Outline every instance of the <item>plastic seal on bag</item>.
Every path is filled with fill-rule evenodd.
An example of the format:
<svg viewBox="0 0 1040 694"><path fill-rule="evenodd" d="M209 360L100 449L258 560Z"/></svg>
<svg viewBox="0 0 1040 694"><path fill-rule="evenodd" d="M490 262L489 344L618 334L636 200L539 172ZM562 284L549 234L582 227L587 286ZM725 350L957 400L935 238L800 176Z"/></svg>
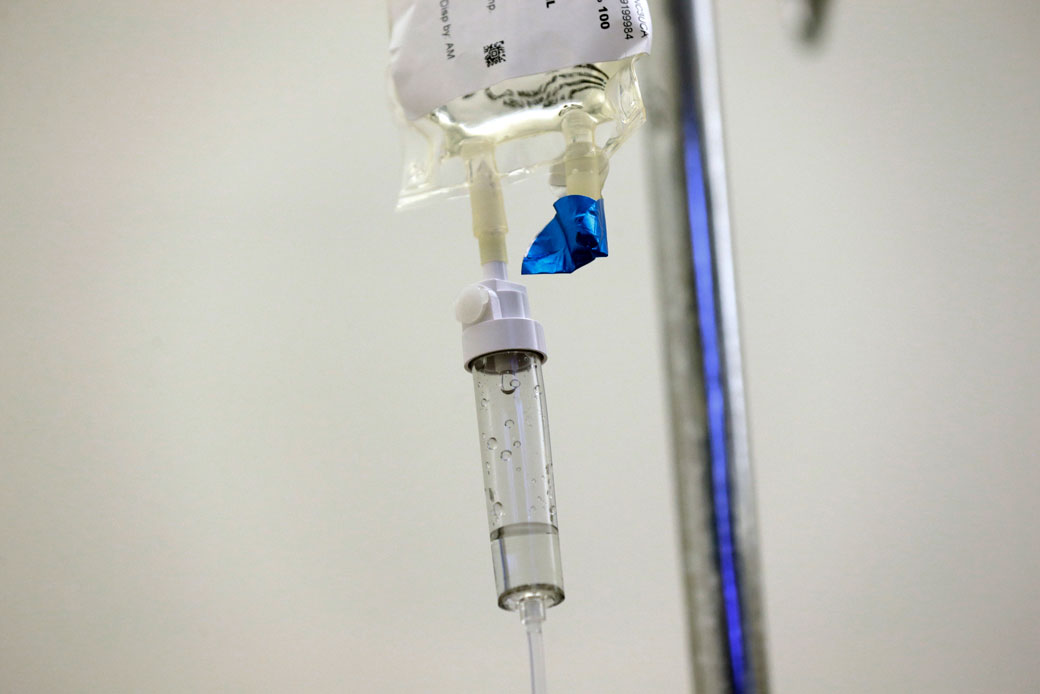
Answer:
<svg viewBox="0 0 1040 694"><path fill-rule="evenodd" d="M518 2L514 0L485 0L478 3L459 0L390 0L390 91L404 134L405 162L398 206L408 206L438 197L464 195L468 190L463 150L477 140L492 147L498 174L503 181L519 180L537 172L550 171L550 183L567 195L582 195L598 201L609 158L646 118L634 68L636 57L649 52L652 32L647 0L590 0L586 2Z"/></svg>

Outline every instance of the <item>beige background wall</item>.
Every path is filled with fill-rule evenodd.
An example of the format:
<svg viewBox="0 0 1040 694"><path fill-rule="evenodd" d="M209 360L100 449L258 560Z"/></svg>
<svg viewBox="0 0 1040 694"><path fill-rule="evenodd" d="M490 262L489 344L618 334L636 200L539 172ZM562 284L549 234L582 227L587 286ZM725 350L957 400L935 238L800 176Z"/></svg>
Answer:
<svg viewBox="0 0 1040 694"><path fill-rule="evenodd" d="M1040 680L1040 529L1035 508L1040 488L1040 46L1040 4L1025 2L837 2L820 51L797 51L776 29L773 12L762 3L720 3L720 38L753 446L758 475L772 666L777 692L1031 692Z"/></svg>
<svg viewBox="0 0 1040 694"><path fill-rule="evenodd" d="M385 20L381 3L263 2L19 2L0 2L0 692L523 692L527 686L521 628L494 606L469 380L461 368L450 302L476 272L465 202L393 215L399 156L384 100ZM1027 691L1038 680L1040 535L1030 509L1038 491L1037 236L1038 11L1029 2L965 3L838 3L823 50L806 54L786 39L770 2L721 3L719 22L754 454L758 470L773 667L777 692ZM647 224L651 198L638 138L613 162L609 188L612 256L571 277L532 280L532 301L547 330L552 354L547 371L568 597L547 623L551 683L557 692L669 692L688 687ZM550 196L538 181L508 190L514 259L547 217Z"/></svg>

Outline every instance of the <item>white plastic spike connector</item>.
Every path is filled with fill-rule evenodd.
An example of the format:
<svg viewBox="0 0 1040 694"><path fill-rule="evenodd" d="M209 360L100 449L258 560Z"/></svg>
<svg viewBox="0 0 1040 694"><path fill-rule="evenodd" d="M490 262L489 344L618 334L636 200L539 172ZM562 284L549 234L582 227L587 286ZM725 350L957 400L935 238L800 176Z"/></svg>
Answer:
<svg viewBox="0 0 1040 694"><path fill-rule="evenodd" d="M505 261L490 261L482 265L483 275L484 279L497 279L508 280L507 265Z"/></svg>
<svg viewBox="0 0 1040 694"><path fill-rule="evenodd" d="M503 279L490 278L469 286L461 292L455 303L455 315L464 328L462 337L464 365L467 370L474 359L489 354L508 351L527 351L537 353L547 360L547 354L543 329L540 323L531 318L526 286Z"/></svg>

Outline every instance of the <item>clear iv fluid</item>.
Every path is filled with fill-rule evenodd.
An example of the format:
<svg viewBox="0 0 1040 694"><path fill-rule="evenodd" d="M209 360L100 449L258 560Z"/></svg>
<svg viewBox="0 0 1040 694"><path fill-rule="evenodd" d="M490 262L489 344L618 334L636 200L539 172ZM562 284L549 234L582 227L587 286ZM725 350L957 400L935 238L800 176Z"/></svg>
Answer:
<svg viewBox="0 0 1040 694"><path fill-rule="evenodd" d="M490 535L499 606L514 611L525 597L541 597L549 607L561 601L564 597L546 405L541 377L541 356L533 352L511 351L479 357L472 363Z"/></svg>
<svg viewBox="0 0 1040 694"><path fill-rule="evenodd" d="M424 116L408 123L406 142L406 160L400 204L411 204L442 194L453 195L467 193L468 187L462 164L466 143L477 140L493 145L498 170L510 180L522 178L543 167L549 167L551 186L563 186L564 143L561 135L562 117L571 110L580 110L588 116L596 128L596 142L606 161L646 118L634 68L634 57L620 60L585 64L506 80L486 89L455 98Z"/></svg>

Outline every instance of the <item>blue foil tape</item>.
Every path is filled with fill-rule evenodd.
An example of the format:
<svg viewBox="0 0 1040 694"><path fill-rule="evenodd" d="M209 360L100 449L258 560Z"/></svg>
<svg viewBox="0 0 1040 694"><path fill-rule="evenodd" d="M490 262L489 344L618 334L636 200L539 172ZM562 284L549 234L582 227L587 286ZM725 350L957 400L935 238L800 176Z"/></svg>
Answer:
<svg viewBox="0 0 1040 694"><path fill-rule="evenodd" d="M596 200L582 195L566 195L554 202L556 214L536 237L523 261L521 270L522 274L549 274L570 273L600 257L608 256L606 224L603 199Z"/></svg>

